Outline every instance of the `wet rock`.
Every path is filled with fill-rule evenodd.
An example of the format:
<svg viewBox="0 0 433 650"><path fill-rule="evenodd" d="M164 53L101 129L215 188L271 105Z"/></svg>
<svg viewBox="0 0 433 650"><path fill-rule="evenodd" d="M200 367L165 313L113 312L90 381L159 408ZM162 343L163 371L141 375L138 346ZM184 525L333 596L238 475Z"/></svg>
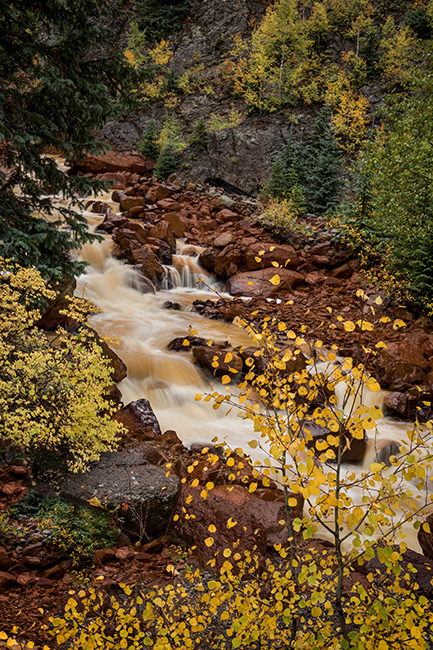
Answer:
<svg viewBox="0 0 433 650"><path fill-rule="evenodd" d="M242 264L242 251L236 244L230 244L221 250L215 258L214 267L214 273L219 276L229 277L237 273Z"/></svg>
<svg viewBox="0 0 433 650"><path fill-rule="evenodd" d="M137 245L135 246L131 246L131 252L132 261L138 268L141 273L155 283L161 280L164 274L163 268L156 255L149 246L141 246Z"/></svg>
<svg viewBox="0 0 433 650"><path fill-rule="evenodd" d="M410 414L410 404L407 395L403 392L399 392L395 391L385 396L383 404L387 412L397 415L403 418L408 418Z"/></svg>
<svg viewBox="0 0 433 650"><path fill-rule="evenodd" d="M166 470L150 464L144 459L140 447L119 452L102 453L101 459L84 474L70 476L58 486L60 494L73 502L87 505L90 499L95 497L109 509L116 509L120 504L125 504L122 512L123 526L128 535L151 535L166 528L170 521L180 493L180 480L172 475L166 476Z"/></svg>
<svg viewBox="0 0 433 650"><path fill-rule="evenodd" d="M11 560L8 553L4 547L0 547L0 570L2 571L6 571L10 568L11 562Z"/></svg>
<svg viewBox="0 0 433 650"><path fill-rule="evenodd" d="M104 565L110 562L114 559L115 555L115 550L110 548L97 549L94 554L94 560L95 564L100 565L98 566Z"/></svg>
<svg viewBox="0 0 433 650"><path fill-rule="evenodd" d="M206 346L206 340L202 337L191 335L183 337L177 337L170 342L167 346L167 349L173 351L186 351L195 346ZM189 342L185 345L185 341Z"/></svg>
<svg viewBox="0 0 433 650"><path fill-rule="evenodd" d="M155 203L169 197L173 194L180 189L176 186L168 183L162 183L157 186L153 188L149 191L149 197L150 202Z"/></svg>
<svg viewBox="0 0 433 650"><path fill-rule="evenodd" d="M218 252L214 247L209 247L201 253L198 260L200 265L206 270L211 273L214 273L214 268L215 262Z"/></svg>
<svg viewBox="0 0 433 650"><path fill-rule="evenodd" d="M297 269L299 265L298 255L293 247L289 245L282 245L270 243L259 243L250 246L245 255L245 264L248 270L254 270L273 266L271 262L276 262L282 267L288 269Z"/></svg>
<svg viewBox="0 0 433 650"><path fill-rule="evenodd" d="M127 184L127 179L129 176L129 172L106 172L98 175L98 179L102 181L106 181L109 187L117 191L126 188Z"/></svg>
<svg viewBox="0 0 433 650"><path fill-rule="evenodd" d="M120 203L121 200L127 197L127 196L125 193L118 190L114 190L111 196L111 200L117 203Z"/></svg>
<svg viewBox="0 0 433 650"><path fill-rule="evenodd" d="M212 372L215 376L220 377L224 375L227 375L231 377L235 377L243 370L243 359L238 355L230 351L223 351L217 348L210 346L200 346L194 348L193 353L194 357L200 366Z"/></svg>
<svg viewBox="0 0 433 650"><path fill-rule="evenodd" d="M1 591L5 591L8 589L12 587L16 584L16 577L9 573L4 571L0 571L0 593Z"/></svg>
<svg viewBox="0 0 433 650"><path fill-rule="evenodd" d="M225 208L230 210L235 206L235 202L232 198L227 195L222 195L217 198L215 205L215 208L220 210Z"/></svg>
<svg viewBox="0 0 433 650"><path fill-rule="evenodd" d="M120 228L126 225L128 221L126 217L122 215L116 215L112 213L108 213L103 222L97 226L97 231L106 232L104 233L112 234L116 228Z"/></svg>
<svg viewBox="0 0 433 650"><path fill-rule="evenodd" d="M320 242L316 244L313 245L309 251L311 256L329 256L330 252L330 250L332 246L330 241L326 241L324 242Z"/></svg>
<svg viewBox="0 0 433 650"><path fill-rule="evenodd" d="M40 309L41 311L41 318L36 324L37 327L41 329L51 331L55 330L60 326L68 327L72 324L72 319L64 314L63 311L68 309L70 305L70 302L68 297L74 295L76 287L76 282L75 277L71 279L64 279L60 288L54 299L46 302Z"/></svg>
<svg viewBox="0 0 433 650"><path fill-rule="evenodd" d="M304 277L298 272L286 269L277 269L273 267L269 267L262 270L253 271L241 273L229 279L227 283L227 288L228 292L235 296L260 296L269 297L279 292L289 290L302 284ZM279 276L279 282L276 286L271 281L275 276Z"/></svg>
<svg viewBox="0 0 433 650"><path fill-rule="evenodd" d="M212 245L218 248L224 248L230 244L232 244L235 242L235 238L232 233L223 233L217 237L215 238Z"/></svg>
<svg viewBox="0 0 433 650"><path fill-rule="evenodd" d="M334 445L330 444L324 449L317 449L317 443L325 441L328 436L336 437L328 428L317 423L308 421L303 426L302 434L305 435L308 448L314 448L318 456L324 453L327 448L332 449L335 454L335 458L337 458L338 444ZM363 460L367 449L367 439L365 435L362 439L353 438L348 432L345 431L342 456L342 462L359 462Z"/></svg>
<svg viewBox="0 0 433 650"><path fill-rule="evenodd" d="M231 548L239 540L237 548L238 552L247 551L264 555L266 550L267 538L266 531L253 514L245 512L238 505L227 499L209 492L205 501L200 495L201 488L184 487L178 505L176 512L180 517L172 526L173 531L190 544L196 546L196 552L201 562L205 563L212 559L217 553L217 566L221 566L225 559L222 553L225 548ZM217 530L213 533L209 533L209 527L212 523ZM226 523L230 520L237 523L229 529ZM205 541L211 539L213 540L209 547Z"/></svg>
<svg viewBox="0 0 433 650"><path fill-rule="evenodd" d="M181 210L182 209L182 205L176 201L172 199L166 198L168 199L159 200L157 203L158 208L166 212L177 212Z"/></svg>
<svg viewBox="0 0 433 650"><path fill-rule="evenodd" d="M401 341L395 342L387 343L387 349L382 349L377 357L376 364L376 377L381 386L396 391L406 389L412 384L422 381L430 369L429 362L432 350L431 351L433 337L426 334L417 336L415 332Z"/></svg>
<svg viewBox="0 0 433 650"><path fill-rule="evenodd" d="M171 265L173 261L173 253L172 249L169 244L165 241L157 238L149 237L148 238L147 242L149 246L158 257L162 264L167 265Z"/></svg>
<svg viewBox="0 0 433 650"><path fill-rule="evenodd" d="M106 214L111 211L111 210L110 206L106 203L102 201L96 201L92 204L91 211L92 213L101 214Z"/></svg>
<svg viewBox="0 0 433 650"><path fill-rule="evenodd" d="M179 213L173 212L167 212L163 215L163 219L168 222L176 238L184 237L185 231L188 226L188 222L186 218L179 215Z"/></svg>
<svg viewBox="0 0 433 650"><path fill-rule="evenodd" d="M234 222L239 220L239 215L231 210L226 208L221 210L215 215L215 220L219 223L223 223Z"/></svg>
<svg viewBox="0 0 433 650"><path fill-rule="evenodd" d="M139 154L127 153L122 153L113 151L109 151L102 154L96 155L87 154L82 160L75 161L69 172L71 175L79 171L84 173L121 172L144 173L153 169L155 163L147 159L142 158Z"/></svg>
<svg viewBox="0 0 433 650"><path fill-rule="evenodd" d="M423 523L420 527L418 533L418 541L422 549L424 555L433 561L433 514L430 514ZM425 529L424 524L428 524L428 530Z"/></svg>
<svg viewBox="0 0 433 650"><path fill-rule="evenodd" d="M162 240L168 243L173 252L177 251L176 250L176 240L172 229L169 223L165 220L161 220L148 231L148 237Z"/></svg>
<svg viewBox="0 0 433 650"><path fill-rule="evenodd" d="M129 211L132 208L137 207L143 207L145 204L145 199L142 197L138 197L128 196L120 200L120 209L125 212Z"/></svg>
<svg viewBox="0 0 433 650"><path fill-rule="evenodd" d="M398 443L394 441L390 440L380 440L375 442L374 448L376 453L375 456L375 462L382 462L389 466L391 456L398 456L400 452Z"/></svg>
<svg viewBox="0 0 433 650"><path fill-rule="evenodd" d="M150 430L156 435L161 435L161 430L158 421L148 400L143 398L128 404L115 413L114 418L126 428L132 436L137 436Z"/></svg>

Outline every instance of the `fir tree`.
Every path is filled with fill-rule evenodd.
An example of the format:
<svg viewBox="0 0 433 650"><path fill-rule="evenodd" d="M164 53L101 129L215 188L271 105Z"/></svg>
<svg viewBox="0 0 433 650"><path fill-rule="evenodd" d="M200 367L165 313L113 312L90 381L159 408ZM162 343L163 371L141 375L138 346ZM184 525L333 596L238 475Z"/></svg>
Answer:
<svg viewBox="0 0 433 650"><path fill-rule="evenodd" d="M141 140L139 144L139 150L145 155L151 158L156 160L159 154L158 135L158 126L156 120L151 119L147 124L145 129Z"/></svg>
<svg viewBox="0 0 433 650"><path fill-rule="evenodd" d="M303 151L301 146L291 137L288 142L276 157L273 165L270 178L265 188L265 194L273 198L282 199L291 197L296 203L300 210L304 202L304 190L302 184L302 180L304 173Z"/></svg>
<svg viewBox="0 0 433 650"><path fill-rule="evenodd" d="M0 255L18 261L21 265L37 267L45 278L59 280L65 275L73 276L84 266L71 258L70 251L95 238L88 230L86 219L78 212L61 206L56 208L46 195L60 194L78 204L77 198L102 188L102 184L83 177L68 175L59 169L53 159L44 155L52 148L69 161L82 158L86 152L95 153L103 148L94 135L107 119L117 116L116 101L128 97L133 68L128 65L121 52L114 50L107 25L114 18L106 13L114 7L103 0L53 0L49 2L33 0L0 0L0 165Z"/></svg>
<svg viewBox="0 0 433 650"><path fill-rule="evenodd" d="M158 179L167 179L170 174L174 172L179 168L180 162L180 157L174 145L168 142L163 148L158 157L156 166L154 171L155 175Z"/></svg>
<svg viewBox="0 0 433 650"><path fill-rule="evenodd" d="M331 123L331 110L329 106L325 105L320 112L315 123L312 134L305 148L303 174L302 183L305 189L308 211L312 213L321 215L335 208L338 203L342 185L340 176L341 162L341 151L336 140Z"/></svg>
<svg viewBox="0 0 433 650"><path fill-rule="evenodd" d="M206 123L204 119L200 118L194 127L193 132L189 140L189 143L196 146L203 151L207 151L207 146L209 135Z"/></svg>

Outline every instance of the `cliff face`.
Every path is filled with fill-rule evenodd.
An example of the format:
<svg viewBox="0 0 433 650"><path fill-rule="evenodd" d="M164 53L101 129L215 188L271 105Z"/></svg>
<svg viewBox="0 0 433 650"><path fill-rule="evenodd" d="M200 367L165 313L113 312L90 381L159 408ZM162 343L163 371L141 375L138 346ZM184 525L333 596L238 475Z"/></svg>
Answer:
<svg viewBox="0 0 433 650"><path fill-rule="evenodd" d="M150 101L145 108L128 116L123 121L107 123L101 134L102 138L118 151L136 150L149 119L155 119L160 126L169 114L175 116L186 145L197 123L203 117L209 126L211 119L217 122L210 130L206 149L191 145L186 146L182 153L182 164L177 174L180 180L203 182L209 179L219 179L236 187L247 194L256 196L269 177L273 160L291 133L300 138L309 133L318 109L325 100L329 71L333 66L337 79L339 70L346 74L341 63L346 52L354 54L353 48L360 45L347 38L347 28L339 30L335 28L329 32L325 46L313 45L311 56L303 54L307 66L318 57L325 64L317 68L317 81L311 69L308 83L322 87L317 97L304 102L301 92L295 100L289 97L287 102L268 111L252 106L230 90L230 55L239 36L246 44L250 41L254 30L262 21L268 6L272 4L269 0L197 0L191 4L189 11L179 30L169 36L170 59L166 66L166 75L170 75L175 89L167 102L167 96ZM364 80L355 87L353 98L362 95L367 107L365 121L370 125L374 123L373 111L380 105L384 87L383 79L376 75L372 81L366 73ZM292 64L284 60L284 65L290 73Z"/></svg>

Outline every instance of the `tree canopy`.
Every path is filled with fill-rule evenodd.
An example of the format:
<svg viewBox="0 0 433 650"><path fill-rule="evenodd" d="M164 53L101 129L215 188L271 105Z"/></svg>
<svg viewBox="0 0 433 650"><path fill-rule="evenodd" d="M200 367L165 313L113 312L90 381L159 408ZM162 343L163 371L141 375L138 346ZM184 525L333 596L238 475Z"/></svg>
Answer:
<svg viewBox="0 0 433 650"><path fill-rule="evenodd" d="M80 264L70 258L70 252L95 236L88 232L85 218L68 207L55 207L48 195L59 194L72 201L72 208L78 201L77 196L82 196L101 186L86 178L70 176L58 169L54 159L45 153L52 152L65 157L67 161L101 149L94 132L119 110L119 100L124 98L134 71L113 44L109 32L110 16L106 0L0 0L0 223L0 255L17 260L21 264L38 268L44 277L56 280L80 271Z"/></svg>

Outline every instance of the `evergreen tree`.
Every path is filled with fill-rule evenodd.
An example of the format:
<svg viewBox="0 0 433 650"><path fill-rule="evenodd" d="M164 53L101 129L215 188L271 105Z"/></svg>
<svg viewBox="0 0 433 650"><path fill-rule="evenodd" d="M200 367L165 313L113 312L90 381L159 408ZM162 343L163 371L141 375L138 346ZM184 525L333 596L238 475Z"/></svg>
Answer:
<svg viewBox="0 0 433 650"><path fill-rule="evenodd" d="M159 154L158 135L158 128L156 120L151 119L147 124L143 134L142 138L139 144L139 148L142 153L147 156L153 159L157 159Z"/></svg>
<svg viewBox="0 0 433 650"><path fill-rule="evenodd" d="M156 166L154 171L155 175L158 179L165 179L178 169L180 164L180 158L175 146L168 142L163 148L158 157Z"/></svg>
<svg viewBox="0 0 433 650"><path fill-rule="evenodd" d="M342 186L340 175L341 165L341 151L336 140L331 123L331 109L326 104L320 111L315 123L311 137L306 146L304 154L304 162L302 183L305 189L308 210L314 214L323 214L332 209L338 204Z"/></svg>
<svg viewBox="0 0 433 650"><path fill-rule="evenodd" d="M304 153L302 147L291 137L287 143L276 157L273 165L270 178L265 188L265 194L273 198L292 198L300 209L304 202L304 190L302 185L302 181L304 174Z"/></svg>
<svg viewBox="0 0 433 650"><path fill-rule="evenodd" d="M0 156L0 256L15 259L24 266L35 266L47 278L59 280L65 275L71 276L81 270L82 265L70 258L70 251L93 238L82 215L64 207L55 208L46 195L59 194L78 203L74 197L86 195L102 186L83 177L69 176L57 168L54 159L44 156L47 151L54 150L69 161L81 158L88 151L95 153L102 148L94 134L108 118L116 116L120 98L126 98L133 71L121 54L114 49L107 24L114 20L108 13L107 5L112 11L115 4L97 0L0 0Z"/></svg>
<svg viewBox="0 0 433 650"><path fill-rule="evenodd" d="M204 119L200 118L194 126L193 132L189 140L189 143L195 145L203 151L207 151L207 146L209 135L206 123Z"/></svg>

